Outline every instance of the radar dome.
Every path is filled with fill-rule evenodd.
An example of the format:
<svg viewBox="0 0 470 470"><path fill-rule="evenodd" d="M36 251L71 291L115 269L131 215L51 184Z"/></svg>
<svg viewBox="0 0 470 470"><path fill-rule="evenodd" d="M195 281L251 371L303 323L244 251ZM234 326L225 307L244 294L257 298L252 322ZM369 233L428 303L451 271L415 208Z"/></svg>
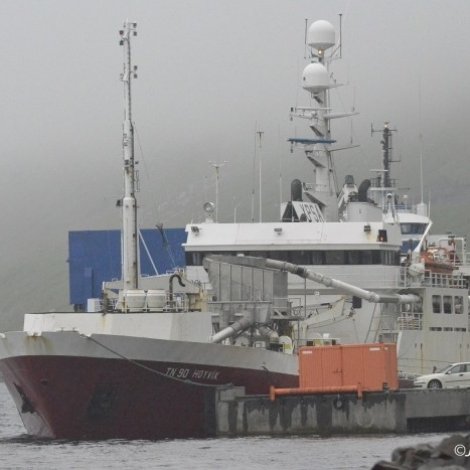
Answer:
<svg viewBox="0 0 470 470"><path fill-rule="evenodd" d="M327 21L323 20L318 20L311 24L308 31L307 40L308 45L315 48L319 50L325 50L331 47L335 44L335 31L333 25Z"/></svg>
<svg viewBox="0 0 470 470"><path fill-rule="evenodd" d="M327 70L325 66L320 63L310 63L304 70L302 76L302 85L304 89L309 91L312 93L318 93L325 90L329 88L330 84L329 75Z"/></svg>
<svg viewBox="0 0 470 470"><path fill-rule="evenodd" d="M215 204L211 202L206 202L205 204L204 202L203 208L206 213L210 215L214 212L215 208Z"/></svg>

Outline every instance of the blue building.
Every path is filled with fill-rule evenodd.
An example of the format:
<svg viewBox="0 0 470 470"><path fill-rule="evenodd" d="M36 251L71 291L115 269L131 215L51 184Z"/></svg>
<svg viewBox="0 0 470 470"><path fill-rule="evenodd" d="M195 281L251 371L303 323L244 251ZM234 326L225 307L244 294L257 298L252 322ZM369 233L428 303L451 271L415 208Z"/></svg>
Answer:
<svg viewBox="0 0 470 470"><path fill-rule="evenodd" d="M104 281L116 280L121 278L121 230L98 230L96 231L69 231L69 239L68 250L70 303L76 311L86 310L87 299L100 297L102 285ZM186 242L186 234L184 228L176 228L172 229L144 229L140 231L140 269L142 276L160 274L185 266L184 250L182 244Z"/></svg>

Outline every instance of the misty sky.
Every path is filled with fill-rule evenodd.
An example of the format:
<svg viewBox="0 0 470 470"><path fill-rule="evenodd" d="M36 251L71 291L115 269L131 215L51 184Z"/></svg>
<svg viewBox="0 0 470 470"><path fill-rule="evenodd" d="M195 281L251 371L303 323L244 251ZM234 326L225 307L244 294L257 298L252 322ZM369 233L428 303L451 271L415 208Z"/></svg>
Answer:
<svg viewBox="0 0 470 470"><path fill-rule="evenodd" d="M263 162L263 214L266 220L277 220L281 171L284 197L292 178L307 175L310 169L299 151L291 155L286 139L291 136L309 136L304 122L289 122L289 107L309 104L309 95L299 87L304 65L304 20L326 19L338 26L338 13L343 13L343 60L332 67L338 81L349 85L334 91L332 99L338 111L355 107L361 115L333 126L339 143L355 142L362 147L338 154L336 162L340 181L350 172L359 181L372 175L369 170L381 166L379 135L370 136L370 123L379 128L388 120L399 130L394 139L394 156L402 161L392 169L402 188L411 187L409 199L418 203L420 132L423 136L425 195L431 198L437 228L445 232L451 208L463 214L450 229L470 230L470 219L467 213L469 80L470 4L467 0L355 0L346 1L260 0L127 0L34 1L2 0L0 39L0 96L2 149L0 161L1 212L0 287L3 320L0 329L21 325L22 312L66 308L68 301L67 235L69 230L120 228L120 215L114 204L122 194L121 155L121 124L123 115L122 50L118 44L118 31L126 17L138 23L138 35L133 42L133 56L140 77L133 84L134 118L137 130L136 151L139 162L141 225L149 228L162 221L166 227L183 227L187 221L201 219L203 201L214 200L214 175L208 161L229 161L222 171L219 212L221 221L231 221L236 207L238 220L249 220L255 128L264 130L262 148L258 150Z"/></svg>

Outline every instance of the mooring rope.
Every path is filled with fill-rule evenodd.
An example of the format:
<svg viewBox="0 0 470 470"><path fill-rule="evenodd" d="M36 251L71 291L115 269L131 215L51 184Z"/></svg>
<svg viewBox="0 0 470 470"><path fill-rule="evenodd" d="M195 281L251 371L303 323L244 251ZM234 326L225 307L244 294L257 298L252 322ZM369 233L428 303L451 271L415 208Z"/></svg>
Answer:
<svg viewBox="0 0 470 470"><path fill-rule="evenodd" d="M91 336L82 333L78 333L83 337L92 341L113 354L130 363L141 368L150 372L168 379L183 383L189 385L194 385L202 387L209 387L232 386L232 383L220 384L208 384L196 382L189 379L184 379L176 377L171 376L159 371L152 368L133 359L129 358L107 346L101 342Z"/></svg>

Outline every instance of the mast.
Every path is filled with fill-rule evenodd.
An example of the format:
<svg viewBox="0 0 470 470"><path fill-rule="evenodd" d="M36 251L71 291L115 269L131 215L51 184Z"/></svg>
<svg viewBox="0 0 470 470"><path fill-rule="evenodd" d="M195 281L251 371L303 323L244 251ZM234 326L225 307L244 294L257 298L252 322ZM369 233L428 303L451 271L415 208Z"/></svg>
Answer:
<svg viewBox="0 0 470 470"><path fill-rule="evenodd" d="M338 220L337 194L339 189L337 184L332 152L343 149L331 147L336 141L332 138L330 120L350 116L357 114L354 110L350 112L332 112L329 93L331 89L340 85L333 79L328 67L335 58L338 47L326 56L326 52L336 44L334 27L328 21L320 20L311 24L307 31L306 42L310 50L310 57L311 63L306 66L302 75L302 87L311 94L311 106L291 107L291 116L308 120L310 128L314 135L306 138L288 138L292 146L297 145L303 146L306 157L314 167L312 183L302 183L302 194L311 202L317 205L327 220L332 221Z"/></svg>
<svg viewBox="0 0 470 470"><path fill-rule="evenodd" d="M380 142L382 146L382 170L374 170L378 172L376 184L376 188L380 191L381 201L377 201L382 207L385 210L390 201L387 197L387 194L392 194L395 190L395 181L391 176L391 164L400 161L398 160L393 160L392 155L392 133L398 130L390 127L389 122L384 122L383 129L376 130L371 124L371 136L375 133L382 133L382 139Z"/></svg>
<svg viewBox="0 0 470 470"><path fill-rule="evenodd" d="M123 286L124 290L138 288L138 247L137 224L137 207L135 194L136 186L135 157L134 159L134 129L132 121L131 102L131 79L137 77L136 73L137 67L131 67L131 36L137 36L136 30L137 24L126 20L124 24L124 29L119 31L121 37L120 44L124 49L124 68L121 78L124 84L124 96L125 100L124 113L122 146L124 163L124 194L122 202L122 270Z"/></svg>

